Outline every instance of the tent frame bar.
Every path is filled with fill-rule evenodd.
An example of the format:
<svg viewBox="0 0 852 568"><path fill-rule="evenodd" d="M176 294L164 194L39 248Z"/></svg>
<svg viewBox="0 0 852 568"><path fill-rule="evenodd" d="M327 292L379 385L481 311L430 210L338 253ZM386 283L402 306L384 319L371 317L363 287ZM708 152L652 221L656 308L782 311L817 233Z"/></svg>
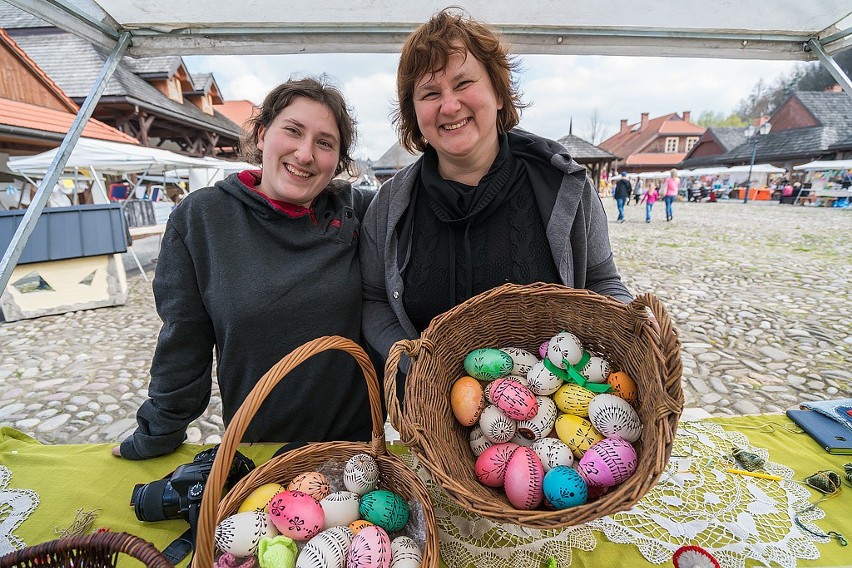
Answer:
<svg viewBox="0 0 852 568"><path fill-rule="evenodd" d="M852 98L852 82L843 70L836 62L833 57L827 54L819 41L815 39L811 39L808 43L808 48L814 52L829 72L838 82L849 97Z"/></svg>
<svg viewBox="0 0 852 568"><path fill-rule="evenodd" d="M123 55L131 43L131 33L125 32L120 36L115 48L106 60L87 97L76 116L69 131L65 137L37 191L34 199L29 206L8 247L0 263L0 291L5 290L13 271L42 212L45 207L60 176L88 120L93 113L100 98Z"/></svg>

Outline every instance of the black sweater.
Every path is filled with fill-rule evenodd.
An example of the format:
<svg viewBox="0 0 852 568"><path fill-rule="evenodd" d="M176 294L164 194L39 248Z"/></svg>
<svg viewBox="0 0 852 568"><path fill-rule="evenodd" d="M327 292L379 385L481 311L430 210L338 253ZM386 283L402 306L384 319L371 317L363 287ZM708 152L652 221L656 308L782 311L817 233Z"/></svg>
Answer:
<svg viewBox="0 0 852 568"><path fill-rule="evenodd" d="M290 216L275 209L261 196L247 187L234 174L212 187L192 192L171 214L163 240L153 285L157 308L163 323L151 368L150 397L137 412L138 429L121 444L121 455L135 460L172 452L184 441L187 425L205 411L211 395L211 372L215 347L218 380L226 426L260 377L282 357L309 340L326 335L339 335L360 341L361 283L357 244L360 220L372 196L344 186L339 194L323 192L302 216ZM326 352L314 356L290 372L271 392L250 425L242 441L280 441L369 440L371 427L366 385L354 358L341 351Z"/></svg>

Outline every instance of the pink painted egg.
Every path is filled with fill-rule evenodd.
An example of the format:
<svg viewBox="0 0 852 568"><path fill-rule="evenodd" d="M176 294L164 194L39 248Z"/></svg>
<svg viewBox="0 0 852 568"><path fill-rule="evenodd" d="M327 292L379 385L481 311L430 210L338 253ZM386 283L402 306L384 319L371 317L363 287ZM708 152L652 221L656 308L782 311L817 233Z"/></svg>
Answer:
<svg viewBox="0 0 852 568"><path fill-rule="evenodd" d="M573 334L566 331L562 331L551 338L548 346L547 357L551 363L563 369L566 368L566 364L575 365L580 361L583 355L583 348L579 339Z"/></svg>
<svg viewBox="0 0 852 568"><path fill-rule="evenodd" d="M323 509L318 501L306 493L295 491L284 491L275 496L270 503L269 508L271 521L282 534L298 541L304 541L308 540L320 532L324 526L325 516Z"/></svg>
<svg viewBox="0 0 852 568"><path fill-rule="evenodd" d="M607 438L593 445L588 449L580 460L578 467L583 472L583 476L592 484L606 487L610 487L622 483L635 472L637 465L637 453L630 443L620 438Z"/></svg>
<svg viewBox="0 0 852 568"><path fill-rule="evenodd" d="M314 471L303 473L295 477L290 483L286 489L290 491L298 491L308 494L316 500L320 501L330 494L330 486L328 478L324 474Z"/></svg>
<svg viewBox="0 0 852 568"><path fill-rule="evenodd" d="M352 541L346 557L346 568L389 568L392 557L392 551L390 539L386 531L379 526L367 526L359 531Z"/></svg>
<svg viewBox="0 0 852 568"><path fill-rule="evenodd" d="M546 358L548 349L549 347L549 340L545 340L539 347L539 355L541 359L542 359Z"/></svg>
<svg viewBox="0 0 852 568"><path fill-rule="evenodd" d="M535 395L526 387L518 382L505 378L501 378L494 382L490 389L491 399L496 406L501 410L510 418L517 421L524 420L528 420L534 417L538 411L538 403Z"/></svg>
<svg viewBox="0 0 852 568"><path fill-rule="evenodd" d="M477 459L475 465L475 473L479 481L485 485L492 487L500 487L504 485L506 470L509 461L515 450L519 448L518 444L510 443L501 443L490 447L483 452Z"/></svg>
<svg viewBox="0 0 852 568"><path fill-rule="evenodd" d="M519 447L512 455L507 466L504 484L505 491L510 502L515 508L523 510L530 510L535 508L541 503L543 496L542 484L545 473L541 462L537 454L531 448Z"/></svg>

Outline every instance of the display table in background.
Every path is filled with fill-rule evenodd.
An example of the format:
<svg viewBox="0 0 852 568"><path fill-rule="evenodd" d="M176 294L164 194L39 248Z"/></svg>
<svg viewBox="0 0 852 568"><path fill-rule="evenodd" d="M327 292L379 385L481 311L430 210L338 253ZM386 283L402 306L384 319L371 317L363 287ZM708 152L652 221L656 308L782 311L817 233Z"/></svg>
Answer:
<svg viewBox="0 0 852 568"><path fill-rule="evenodd" d="M442 538L442 553L449 566L459 565L457 558L472 558L475 566L539 566L532 561L553 556L559 566L590 567L671 565L670 549L675 541L723 551L723 566L761 566L755 556L774 557L772 566L809 566L832 567L852 565L852 546L843 547L835 540L815 537L794 527L788 512L815 502L820 494L790 480L775 481L725 474L709 454L731 443L768 456L767 470L798 481L824 468L843 474L843 464L852 461L852 456L830 456L805 434L793 432L794 424L781 414L681 422L670 465L660 482L634 509L584 526L557 531L529 531L520 527L499 526L454 508L436 486L431 488ZM111 445L43 445L8 427L0 430L0 546L32 545L57 538L58 532L73 525L78 510L96 513L92 527L132 533L154 543L161 550L188 527L182 520L139 523L129 503L133 485L162 478L180 464L189 463L203 446L186 445L172 455L145 461L128 461L110 455ZM838 532L852 542L852 488L846 480L841 494L820 504L805 519L806 526L821 533ZM278 445L241 446L240 451L259 464L270 458ZM11 510L37 498L39 504L28 514ZM403 447L390 447L416 467ZM735 495L739 512L725 502ZM679 514L659 515L661 505ZM692 522L677 518L694 511ZM781 545L793 548L785 552Z"/></svg>

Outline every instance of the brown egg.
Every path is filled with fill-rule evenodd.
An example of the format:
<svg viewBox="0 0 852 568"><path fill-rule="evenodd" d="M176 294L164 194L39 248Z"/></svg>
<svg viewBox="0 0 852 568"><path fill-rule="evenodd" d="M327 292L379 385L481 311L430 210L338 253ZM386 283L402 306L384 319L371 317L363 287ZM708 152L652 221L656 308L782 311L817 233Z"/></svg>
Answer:
<svg viewBox="0 0 852 568"><path fill-rule="evenodd" d="M451 407L454 415L460 424L467 426L471 426L477 422L485 406L485 402L483 388L477 380L469 376L463 376L454 383L451 390Z"/></svg>
<svg viewBox="0 0 852 568"><path fill-rule="evenodd" d="M638 390L636 385L632 378L624 371L618 371L610 374L606 381L613 389L612 394L616 395L628 402L629 404L634 405L638 402Z"/></svg>
<svg viewBox="0 0 852 568"><path fill-rule="evenodd" d="M319 502L330 494L330 487L328 478L320 472L313 471L300 474L293 479L288 486L287 489L291 491L299 491L308 494Z"/></svg>

